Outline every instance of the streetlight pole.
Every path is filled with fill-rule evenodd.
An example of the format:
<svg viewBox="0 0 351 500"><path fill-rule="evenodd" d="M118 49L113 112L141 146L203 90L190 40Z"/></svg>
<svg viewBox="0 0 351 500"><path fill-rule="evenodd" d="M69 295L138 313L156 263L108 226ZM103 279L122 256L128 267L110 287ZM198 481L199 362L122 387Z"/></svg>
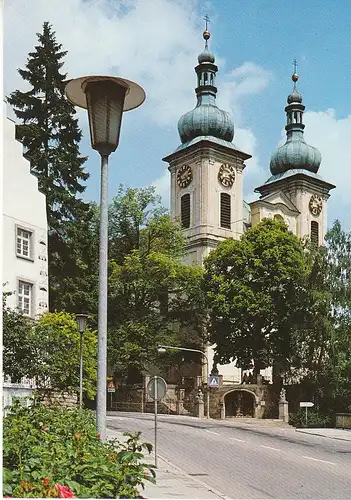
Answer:
<svg viewBox="0 0 351 500"><path fill-rule="evenodd" d="M207 390L206 394L207 410L206 414L207 418L210 418L209 405L210 400L209 395L208 383L209 375L209 363L208 358L205 352L201 350L182 347L172 346L162 345L158 345L157 349L159 353L165 352L165 350L169 349L176 350L194 352L201 353L203 357L206 361L206 384Z"/></svg>
<svg viewBox="0 0 351 500"><path fill-rule="evenodd" d="M98 151L101 157L100 226L99 261L99 293L98 316L98 342L97 405L96 414L97 430L103 440L106 438L106 411L107 347L107 304L108 282L108 156L117 149L119 142L120 130L123 112L134 109L142 104L145 99L145 92L140 86L133 82L125 79L108 76L86 76L71 80L66 84L65 93L68 99L72 104L88 110L90 132L92 148Z"/></svg>
<svg viewBox="0 0 351 500"><path fill-rule="evenodd" d="M87 315L85 314L77 314L76 316L77 326L80 333L80 358L79 381L79 407L82 408L83 400L83 335L86 328L87 319Z"/></svg>

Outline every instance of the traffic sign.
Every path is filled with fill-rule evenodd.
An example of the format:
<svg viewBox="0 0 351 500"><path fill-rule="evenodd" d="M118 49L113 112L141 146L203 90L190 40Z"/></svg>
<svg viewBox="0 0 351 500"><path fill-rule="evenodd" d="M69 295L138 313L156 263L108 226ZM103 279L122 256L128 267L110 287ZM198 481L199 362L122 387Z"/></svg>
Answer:
<svg viewBox="0 0 351 500"><path fill-rule="evenodd" d="M219 376L217 375L210 375L208 379L208 387L213 388L218 388L219 386Z"/></svg>
<svg viewBox="0 0 351 500"><path fill-rule="evenodd" d="M107 391L110 393L114 393L116 389L115 390L115 386L113 380L109 379L107 382Z"/></svg>
<svg viewBox="0 0 351 500"><path fill-rule="evenodd" d="M167 385L164 379L161 377L155 376L157 377L152 377L149 381L147 385L147 392L150 397L155 400L161 400L165 395L167 391Z"/></svg>
<svg viewBox="0 0 351 500"><path fill-rule="evenodd" d="M300 402L300 407L303 408L309 408L314 406L314 403L312 402Z"/></svg>

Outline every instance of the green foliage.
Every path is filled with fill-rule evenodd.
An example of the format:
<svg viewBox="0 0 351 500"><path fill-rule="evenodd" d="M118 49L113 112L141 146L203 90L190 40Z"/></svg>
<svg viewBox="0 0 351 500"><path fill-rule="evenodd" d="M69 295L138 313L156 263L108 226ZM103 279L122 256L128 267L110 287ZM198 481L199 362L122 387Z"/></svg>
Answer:
<svg viewBox="0 0 351 500"><path fill-rule="evenodd" d="M35 378L39 389L55 389L61 391L78 391L79 385L79 371L80 337L75 318L67 313L47 313L41 316L39 320L35 320L25 317L22 313L11 310L4 305L3 310L3 341L4 345L3 358L3 368L4 374L10 376L13 382L18 381L23 377ZM83 338L83 390L88 398L93 398L95 394L96 378L97 339L96 332L86 329Z"/></svg>
<svg viewBox="0 0 351 500"><path fill-rule="evenodd" d="M32 331L34 324L33 320L16 311L6 307L6 294L4 294L3 301L3 359L2 357L4 375L11 377L12 382L19 382L21 378L26 377L32 378L35 374L37 365L36 345L33 340Z"/></svg>
<svg viewBox="0 0 351 500"><path fill-rule="evenodd" d="M303 407L295 413L289 415L289 424L297 428L319 428L332 427L333 425L332 418L327 414L321 412L313 408L309 408L308 410L307 425L306 422L306 411Z"/></svg>
<svg viewBox="0 0 351 500"><path fill-rule="evenodd" d="M158 344L171 343L199 346L203 335L203 311L204 304L201 286L202 270L194 266L186 266L180 261L185 243L180 225L172 220L164 211L154 193L154 188L142 189L128 189L124 192L121 187L119 193L110 206L111 225L110 242L109 321L108 351L110 372L118 371L120 375L127 377L160 362L156 348ZM182 337L182 329L188 325L194 333L191 339ZM122 248L122 252L118 253L117 248Z"/></svg>
<svg viewBox="0 0 351 500"><path fill-rule="evenodd" d="M289 363L294 325L301 320L305 280L307 271L302 244L298 238L288 231L284 223L269 219L264 220L244 234L240 241L229 239L219 244L216 250L211 253L205 263L205 289L210 316L210 341L216 344L215 362L227 363L236 358L237 365L246 369L251 368L253 359L255 371L271 366L274 362L285 368Z"/></svg>
<svg viewBox="0 0 351 500"><path fill-rule="evenodd" d="M40 362L38 368L39 375L38 379L38 383L48 387L62 391L77 391L79 387L79 359L80 337L75 318L67 313L46 313L41 317L34 330L34 333L36 345L40 346ZM83 338L83 389L88 398L93 398L96 391L95 387L97 374L96 366L97 352L97 338L96 333L86 329Z"/></svg>
<svg viewBox="0 0 351 500"><path fill-rule="evenodd" d="M125 433L126 439L123 443L116 440L101 441L96 432L94 414L87 410L69 410L57 407L46 407L35 400L30 409L26 408L17 401L3 421L3 493L15 497L34 497L59 496L57 485L66 486L79 498L140 498L138 487L144 487L144 480L154 481L155 473L152 465L144 463L144 451L151 452L151 444L140 442L140 433Z"/></svg>
<svg viewBox="0 0 351 500"><path fill-rule="evenodd" d="M99 216L97 205L91 203L84 212L82 211L79 218L65 222L64 231L59 234L53 233L50 240L51 244L50 256L51 260L50 289L50 310L64 311L72 313L82 312L87 313L94 317L97 313L98 295Z"/></svg>

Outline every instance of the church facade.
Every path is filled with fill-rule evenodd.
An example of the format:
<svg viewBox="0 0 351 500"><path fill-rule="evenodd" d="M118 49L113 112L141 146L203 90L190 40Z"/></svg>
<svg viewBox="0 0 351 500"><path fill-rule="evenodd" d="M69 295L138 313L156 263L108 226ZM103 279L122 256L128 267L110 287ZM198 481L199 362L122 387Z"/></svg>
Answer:
<svg viewBox="0 0 351 500"><path fill-rule="evenodd" d="M215 58L208 48L210 33L206 30L203 34L205 49L198 57L198 64L195 68L197 79L196 95L197 101L195 108L182 116L177 124L181 143L174 152L163 159L169 164L171 182L170 197L171 215L181 221L186 241L186 263L201 265L212 249L216 248L217 244L227 238L239 239L248 227L256 225L264 218L275 218L284 221L291 232L302 238L310 238L314 244L322 246L327 228L327 202L330 190L335 186L323 180L318 172L321 161L320 151L305 142L303 118L305 107L302 103L302 97L296 88L297 74L293 73L293 91L288 97L285 110L287 119L286 130L286 143L273 153L270 164L271 175L265 183L254 190L260 195L256 201L247 204L243 198L243 178L246 161L252 156L233 145L234 125L228 113L218 108L216 104L217 89L215 80L218 69L215 63ZM217 367L227 382L237 383L241 381L241 370L232 364ZM210 368L213 361L213 348L207 347ZM270 379L270 370L263 370L261 374Z"/></svg>

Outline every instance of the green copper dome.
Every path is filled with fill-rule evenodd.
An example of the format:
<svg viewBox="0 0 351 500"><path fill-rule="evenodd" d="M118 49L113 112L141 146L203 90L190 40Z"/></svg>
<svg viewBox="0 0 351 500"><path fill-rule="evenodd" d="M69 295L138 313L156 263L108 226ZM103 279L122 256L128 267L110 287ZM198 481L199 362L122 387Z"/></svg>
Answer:
<svg viewBox="0 0 351 500"><path fill-rule="evenodd" d="M304 130L305 126L302 121L304 111L305 107L302 103L302 96L296 89L296 82L298 78L295 72L293 76L294 86L293 92L289 95L287 100L288 104L285 109L287 116L287 124L285 128L287 133L286 143L275 151L271 157L270 168L272 174L275 175L283 173L293 169L301 169L317 174L321 161L321 154L318 149L306 143L304 137Z"/></svg>
<svg viewBox="0 0 351 500"><path fill-rule="evenodd" d="M182 145L199 136L210 136L230 142L234 139L234 126L233 121L228 113L218 108L216 104L216 97L217 89L215 85L215 78L218 68L214 63L215 59L213 55L208 49L207 41L211 34L206 30L203 35L206 42L204 51L198 57L199 64L195 69L198 80L198 85L196 89L197 101L196 107L182 116L178 123L178 129Z"/></svg>

